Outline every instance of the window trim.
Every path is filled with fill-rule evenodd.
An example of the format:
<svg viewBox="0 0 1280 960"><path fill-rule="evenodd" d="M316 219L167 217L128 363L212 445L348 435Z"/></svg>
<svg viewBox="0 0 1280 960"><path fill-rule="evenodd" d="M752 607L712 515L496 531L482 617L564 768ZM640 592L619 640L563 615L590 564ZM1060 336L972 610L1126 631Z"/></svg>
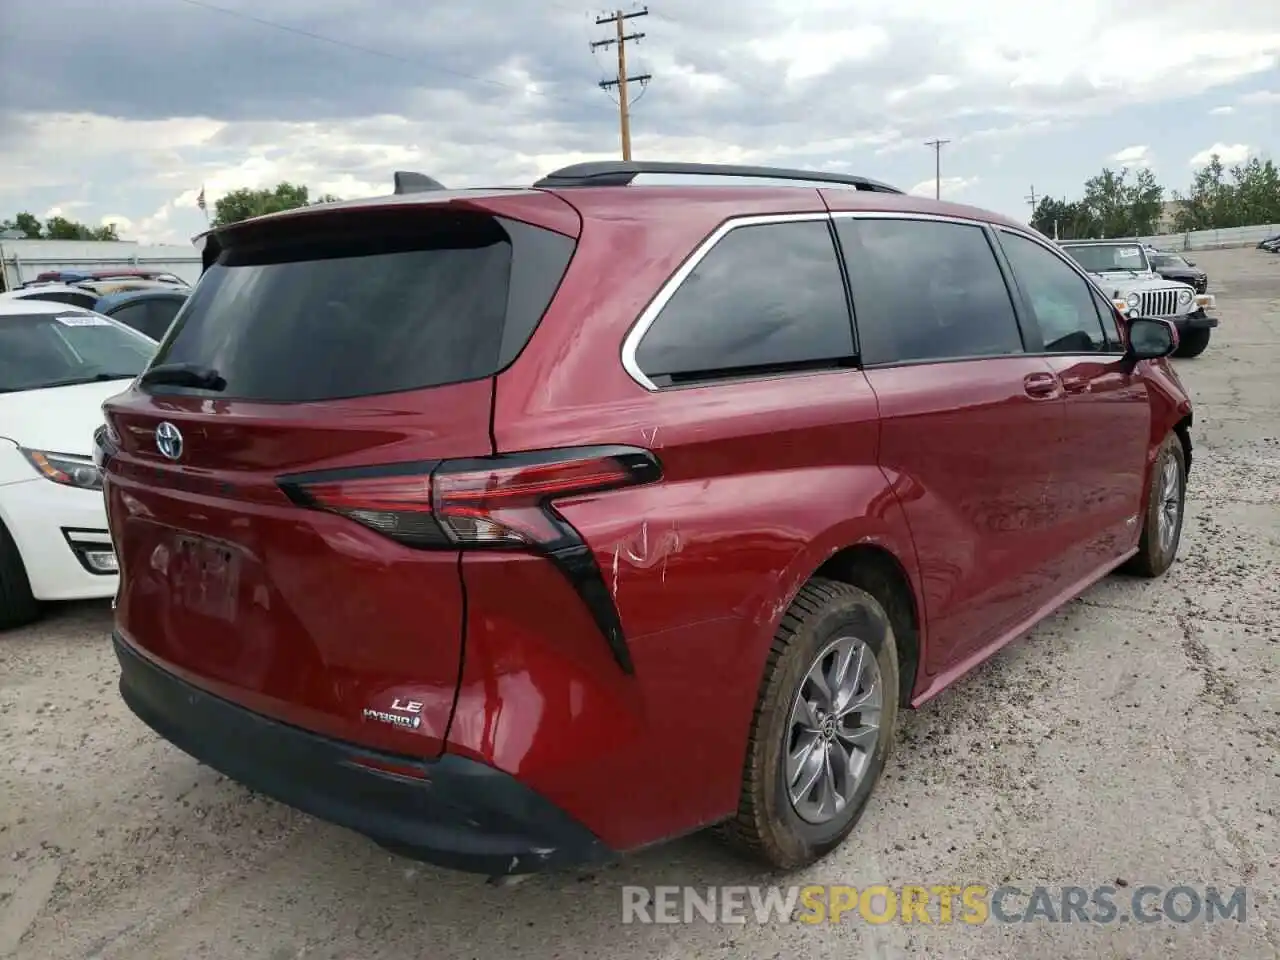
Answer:
<svg viewBox="0 0 1280 960"><path fill-rule="evenodd" d="M1028 314L1021 292L1000 240L1001 232L1016 235L1036 243L1064 263L1105 299L1111 300L1089 274L1049 240L1031 229L1001 222L960 215L905 211L838 210L834 211L735 216L726 219L704 239L670 276L633 323L621 345L621 363L628 376L641 387L651 393L694 386L660 387L646 376L636 361L638 346L663 309L689 276L724 237L739 227L813 221L828 221L832 226L835 248L845 280L847 301L856 349L861 350L857 322L857 299L846 273L844 254L835 225L838 220L907 220L941 222L977 227L983 231L1009 296L1024 349L1013 353L884 362L868 364L859 362L860 369L886 369L894 367L1000 359L1015 357L1122 356L1118 351L1078 354L1044 351L1043 335L1033 315ZM712 383L740 383L746 378L736 378ZM762 379L776 379L776 373Z"/></svg>
<svg viewBox="0 0 1280 960"><path fill-rule="evenodd" d="M1017 229L1004 225L992 225L999 241L999 233L1007 233L1021 237L1037 244L1066 265L1082 279L1090 290L1094 292L1106 302L1112 301L1097 281L1067 254L1045 238L1036 235L1032 232ZM1110 349L1088 353L1074 352L1043 351L1031 355L1049 357L1064 357L1068 356L1089 357L1119 357L1124 355L1123 348L1119 350ZM1023 294L1020 287L1016 285L1016 275L1011 275L1021 300ZM1106 330L1099 315L1099 325L1106 341ZM1125 331L1117 326L1117 331L1123 339ZM1032 314L1032 318L1038 329L1039 325ZM1095 314L1098 308L1095 300ZM1043 341L1043 332L1039 335Z"/></svg>
<svg viewBox="0 0 1280 960"><path fill-rule="evenodd" d="M667 304L705 257L731 232L744 227L803 222L820 222L831 223L831 214L827 212L806 212L800 213L753 215L732 217L724 221L704 239L670 276L634 322L623 341L621 348L621 363L629 377L649 393L678 388L657 386L640 368L636 358L639 345ZM712 381L717 382L741 382L743 378L735 378L731 381ZM839 250L833 243L833 256L838 256ZM848 311L848 290L845 286L846 307Z"/></svg>
<svg viewBox="0 0 1280 960"><path fill-rule="evenodd" d="M1124 330L1120 321L1120 314L1114 303L1113 299L1107 296L1095 286L1093 290L1095 306L1099 313L1099 321L1103 326L1104 338L1108 344L1109 349L1101 352L1107 355L1121 355L1125 353L1124 341ZM1111 328L1107 327L1106 319L1101 313L1104 303L1111 312L1112 324L1118 338L1115 342L1119 349L1110 349L1111 343L1110 336Z"/></svg>
<svg viewBox="0 0 1280 960"><path fill-rule="evenodd" d="M1005 260L1004 253L993 233L994 224L988 221L955 215L890 211L833 211L831 215L833 222L840 220L904 220L948 223L979 228L988 246L1009 299L1022 347L1019 351L1006 353L893 360L874 362L860 362L861 368L867 370L891 369L899 367L1028 357L1038 355L1029 347L1027 323L1019 290L1013 282L1012 272ZM857 328L857 294L850 279L851 310L855 323L855 343L861 343ZM1036 344L1043 343L1037 332ZM841 246L842 266L844 261L844 252Z"/></svg>

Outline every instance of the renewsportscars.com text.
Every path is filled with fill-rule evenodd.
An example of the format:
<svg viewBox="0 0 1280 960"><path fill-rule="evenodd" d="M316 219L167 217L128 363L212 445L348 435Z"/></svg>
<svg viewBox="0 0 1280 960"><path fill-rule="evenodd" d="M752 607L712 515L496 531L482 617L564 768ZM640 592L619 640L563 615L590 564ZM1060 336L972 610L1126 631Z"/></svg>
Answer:
<svg viewBox="0 0 1280 960"><path fill-rule="evenodd" d="M847 885L682 887L678 886L623 886L622 891L622 923L632 924L731 923L736 924L794 922L813 924L852 922L920 924L968 924L1077 923L1090 924L1141 923L1246 922L1248 895L1245 887L1128 885L1072 886L941 884L892 887L881 884L862 888Z"/></svg>

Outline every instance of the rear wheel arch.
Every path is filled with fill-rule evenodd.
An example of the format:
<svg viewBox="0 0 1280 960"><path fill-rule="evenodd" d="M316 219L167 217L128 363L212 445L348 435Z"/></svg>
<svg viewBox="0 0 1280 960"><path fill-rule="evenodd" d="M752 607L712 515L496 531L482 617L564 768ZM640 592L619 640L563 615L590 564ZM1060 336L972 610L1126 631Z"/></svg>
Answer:
<svg viewBox="0 0 1280 960"><path fill-rule="evenodd" d="M904 707L910 704L916 683L921 659L920 605L904 565L894 553L879 544L860 543L843 548L831 556L814 572L813 576L842 582L866 591L879 601L888 615L894 632L900 672L899 704Z"/></svg>
<svg viewBox="0 0 1280 960"><path fill-rule="evenodd" d="M1174 433L1178 438L1183 448L1185 470L1189 476L1192 460L1192 441L1190 432L1193 424L1193 414L1189 413L1175 424L1172 429Z"/></svg>
<svg viewBox="0 0 1280 960"><path fill-rule="evenodd" d="M922 601L910 572L912 568L900 551L911 545L886 536L851 538L847 529L843 538L827 543L827 550L816 558L808 554L789 567L781 579L788 587L781 596L775 595L775 602L768 614L766 647L775 635L779 623L804 588L815 579L827 579L857 587L872 595L885 608L895 635L901 684L899 702L904 708L910 704L927 639ZM766 666L762 659L761 670Z"/></svg>

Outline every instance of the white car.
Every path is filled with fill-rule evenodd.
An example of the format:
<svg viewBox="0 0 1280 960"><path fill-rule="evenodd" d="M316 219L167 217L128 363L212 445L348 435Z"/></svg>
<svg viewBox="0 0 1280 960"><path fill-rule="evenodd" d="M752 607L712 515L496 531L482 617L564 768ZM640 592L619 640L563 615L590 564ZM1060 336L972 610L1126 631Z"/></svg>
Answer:
<svg viewBox="0 0 1280 960"><path fill-rule="evenodd" d="M60 303L22 298L4 298L0 300L0 630L36 620L43 601L112 597L118 584L116 560L107 527L100 474L92 459L93 433L103 422L102 401L121 391L148 365L158 343L108 317Z"/></svg>
<svg viewBox="0 0 1280 960"><path fill-rule="evenodd" d="M11 300L30 300L54 302L91 310L99 300L99 294L93 291L61 283L47 282L33 284L0 294L0 302Z"/></svg>

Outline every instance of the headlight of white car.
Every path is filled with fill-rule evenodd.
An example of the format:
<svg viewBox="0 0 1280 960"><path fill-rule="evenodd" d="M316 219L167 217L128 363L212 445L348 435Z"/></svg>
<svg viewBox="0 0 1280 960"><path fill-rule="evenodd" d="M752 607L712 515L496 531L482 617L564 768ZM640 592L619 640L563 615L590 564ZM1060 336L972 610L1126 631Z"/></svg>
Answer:
<svg viewBox="0 0 1280 960"><path fill-rule="evenodd" d="M1126 303L1130 306L1137 306L1140 302L1140 298L1139 294L1135 292L1131 292L1126 298Z"/></svg>
<svg viewBox="0 0 1280 960"><path fill-rule="evenodd" d="M101 472L91 459L24 448L18 448L38 473L53 482L72 487L91 490L101 490L102 486Z"/></svg>
<svg viewBox="0 0 1280 960"><path fill-rule="evenodd" d="M1189 304L1192 300L1193 296L1192 290L1188 289L1184 289L1179 292L1179 303L1183 305Z"/></svg>

